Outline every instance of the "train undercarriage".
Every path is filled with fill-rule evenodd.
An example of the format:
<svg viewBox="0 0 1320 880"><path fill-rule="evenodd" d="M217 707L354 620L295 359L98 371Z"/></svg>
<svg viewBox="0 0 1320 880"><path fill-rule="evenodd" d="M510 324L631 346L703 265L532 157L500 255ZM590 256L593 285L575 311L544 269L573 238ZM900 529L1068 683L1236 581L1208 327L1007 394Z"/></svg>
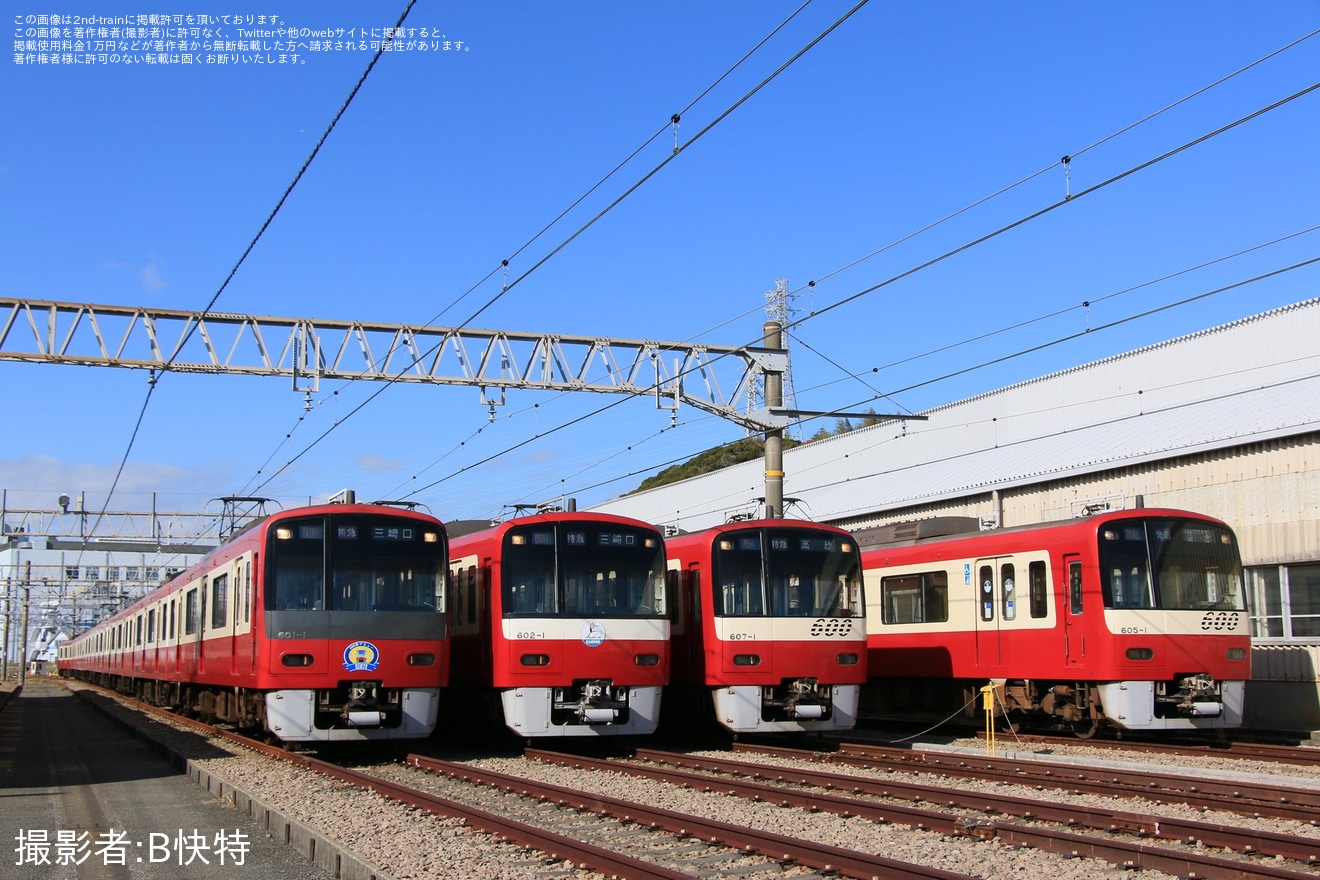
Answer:
<svg viewBox="0 0 1320 880"><path fill-rule="evenodd" d="M1186 673L1159 681L1138 680L1102 682L1014 679L976 680L874 679L867 685L862 711L864 716L876 718L919 717L929 720L944 711L948 720L979 721L984 715L983 687L994 686L996 719L1001 727L1070 731L1080 738L1090 738L1107 728L1120 733L1230 729L1241 725L1244 681L1221 682L1204 673Z"/></svg>
<svg viewBox="0 0 1320 880"><path fill-rule="evenodd" d="M342 681L334 689L318 689L266 691L137 678L105 673L80 673L77 678L156 707L205 722L230 724L241 731L285 741L310 741L414 738L428 735L436 720L437 690L385 688L377 681Z"/></svg>

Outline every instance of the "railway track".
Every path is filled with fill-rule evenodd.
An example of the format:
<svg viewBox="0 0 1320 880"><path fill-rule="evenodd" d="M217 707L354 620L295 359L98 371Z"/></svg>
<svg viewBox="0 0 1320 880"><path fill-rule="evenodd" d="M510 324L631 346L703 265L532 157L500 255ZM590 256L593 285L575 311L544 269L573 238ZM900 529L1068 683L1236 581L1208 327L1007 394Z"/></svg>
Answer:
<svg viewBox="0 0 1320 880"><path fill-rule="evenodd" d="M1320 766L1320 747L1300 745L1296 746L1235 740L1199 743L1187 742L1158 742L1136 739L1109 740L1093 739L1085 741L1085 747L1100 751L1115 751L1158 754L1163 757L1172 756L1196 758L1209 757L1269 762L1306 767ZM1006 742L1021 745L1041 744L1050 745L1075 745L1079 742L1075 737L1063 735L1013 733L999 735L998 741L1001 746ZM977 731L973 736L978 740L985 741L984 731ZM840 743L851 739L846 737Z"/></svg>
<svg viewBox="0 0 1320 880"><path fill-rule="evenodd" d="M1225 878L1314 878L1314 873L1257 860L1247 861L1218 856L1201 848L1230 850L1248 856L1291 859L1306 867L1320 863L1320 840L1186 821L1164 816L1065 806L1049 800L991 795L946 787L913 784L748 762L639 748L635 763L602 760L531 749L526 756L589 771L623 772L645 778L767 802L951 834L961 834L1044 850L1071 857L1084 854L1126 868L1154 869L1184 877ZM1066 830L986 818L998 814L1066 826ZM919 806L872 801L870 797L907 800ZM1080 827L1101 833L1088 835L1072 830ZM1115 839L1120 832L1141 840ZM1162 846L1150 846L1149 840L1159 840Z"/></svg>
<svg viewBox="0 0 1320 880"><path fill-rule="evenodd" d="M460 820L468 828L516 846L500 858L513 858L527 876L586 878L589 872L617 877L658 878L737 876L752 880L825 876L929 878L1002 875L989 859L1037 851L1029 860L1064 857L1063 865L1080 856L1106 860L1115 872L1137 867L1181 877L1266 877L1282 880L1320 877L1314 868L1320 840L1191 822L1160 815L1065 807L1049 794L1040 799L981 794L895 780L869 780L821 769L827 759L852 760L853 756L785 751L816 766L792 769L730 758L641 751L635 760L604 761L529 748L524 757L458 762L413 755L399 762L354 767L265 745L198 724L210 736L225 736L261 753L406 806L416 822L426 815ZM1057 876L1099 877L1101 868L1033 868L1025 870ZM828 837L816 829L826 815L854 830ZM681 788L702 793L707 808L663 793ZM937 855L963 840L961 856ZM448 833L429 835L434 846L445 847ZM536 767L552 765L560 769L542 774Z"/></svg>
<svg viewBox="0 0 1320 880"><path fill-rule="evenodd" d="M836 752L819 754L824 761L869 768L939 773L1122 797L1140 796L1152 801L1185 803L1199 808L1223 810L1246 816L1288 819L1316 824L1320 822L1320 787L1305 788L1148 771L1122 769L1115 766L1050 763L1009 758L982 757L843 743Z"/></svg>

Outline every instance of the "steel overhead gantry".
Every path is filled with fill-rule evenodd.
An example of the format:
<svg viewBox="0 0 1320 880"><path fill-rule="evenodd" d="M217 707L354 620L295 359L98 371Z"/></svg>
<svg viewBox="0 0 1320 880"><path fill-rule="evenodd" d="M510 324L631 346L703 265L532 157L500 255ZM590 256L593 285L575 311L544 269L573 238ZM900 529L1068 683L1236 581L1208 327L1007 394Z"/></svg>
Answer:
<svg viewBox="0 0 1320 880"><path fill-rule="evenodd" d="M682 403L765 434L767 516L783 516L782 436L792 416L859 415L884 419L925 419L921 416L789 410L783 406L783 378L789 366L781 321L765 322L762 348L414 325L309 319L0 298L0 360L144 369L165 372L278 376L292 379L293 389L310 397L323 378L476 386L492 417L510 388L549 391L587 391L655 396L657 408L669 410L673 419ZM735 406L760 373L765 375L765 407L744 413ZM704 395L689 390L698 377Z"/></svg>
<svg viewBox="0 0 1320 880"><path fill-rule="evenodd" d="M507 388L655 395L659 407L673 409L683 402L756 431L787 426L788 415L768 411L741 413L734 404L758 371L783 372L784 353L752 348L414 325L261 316L0 298L0 360L131 368L179 372L290 377L296 391L313 393L322 379L365 380L476 386L484 406L502 405ZM694 379L700 379L701 391L693 392Z"/></svg>
<svg viewBox="0 0 1320 880"><path fill-rule="evenodd" d="M744 347L412 325L279 317L0 298L0 361L148 369L163 372L282 376L310 398L322 379L362 380L476 386L493 419L495 406L504 404L507 388L654 395L657 407L675 413L682 403L767 435L767 455L776 446L773 463L767 459L767 513L782 514L782 471L777 442L793 413L782 408L780 399L767 395L767 406L751 412L740 412L736 405L760 372L767 376L767 387L778 388L788 361L778 333L766 332L766 347Z"/></svg>

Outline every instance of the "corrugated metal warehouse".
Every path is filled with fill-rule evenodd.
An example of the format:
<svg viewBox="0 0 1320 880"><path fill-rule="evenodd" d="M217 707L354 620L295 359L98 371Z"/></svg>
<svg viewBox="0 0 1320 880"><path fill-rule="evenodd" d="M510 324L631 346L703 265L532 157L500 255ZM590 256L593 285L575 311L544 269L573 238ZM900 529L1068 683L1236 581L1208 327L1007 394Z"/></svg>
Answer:
<svg viewBox="0 0 1320 880"><path fill-rule="evenodd" d="M1187 508L1219 517L1232 525L1240 540L1253 625L1253 680L1248 687L1247 724L1260 727L1320 730L1320 413L1320 299L1315 299L922 412L925 420L888 421L799 446L784 452L784 495L798 500L788 513L853 529L938 516L975 516L988 528L1067 518L1095 505ZM703 528L753 510L765 493L762 462L749 463L622 498L594 508L689 530Z"/></svg>

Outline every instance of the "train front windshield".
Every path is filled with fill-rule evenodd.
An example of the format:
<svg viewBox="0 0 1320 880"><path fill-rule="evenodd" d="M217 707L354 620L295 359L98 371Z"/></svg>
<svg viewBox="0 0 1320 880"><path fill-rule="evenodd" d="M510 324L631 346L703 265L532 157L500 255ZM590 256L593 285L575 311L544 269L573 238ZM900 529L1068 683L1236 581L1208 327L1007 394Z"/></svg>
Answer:
<svg viewBox="0 0 1320 880"><path fill-rule="evenodd" d="M1245 610L1240 559L1233 533L1227 527L1198 520L1153 518L1149 519L1119 520L1102 525L1099 531L1099 555L1105 607L1118 609L1159 608L1170 610Z"/></svg>
<svg viewBox="0 0 1320 880"><path fill-rule="evenodd" d="M286 520L271 527L267 551L267 576L266 609L273 611L316 610L347 611L444 611L444 580L447 570L447 545L442 531L438 525L383 516L338 514Z"/></svg>
<svg viewBox="0 0 1320 880"><path fill-rule="evenodd" d="M756 617L860 617L864 613L860 564L855 544L847 537L804 529L774 528L727 532L717 536L713 550L713 580L717 594L715 598L716 613L725 616Z"/></svg>
<svg viewBox="0 0 1320 880"><path fill-rule="evenodd" d="M535 525L511 529L504 537L502 572L502 594L505 617L663 617L665 613L665 562L663 542L657 532L610 523L578 522Z"/></svg>

